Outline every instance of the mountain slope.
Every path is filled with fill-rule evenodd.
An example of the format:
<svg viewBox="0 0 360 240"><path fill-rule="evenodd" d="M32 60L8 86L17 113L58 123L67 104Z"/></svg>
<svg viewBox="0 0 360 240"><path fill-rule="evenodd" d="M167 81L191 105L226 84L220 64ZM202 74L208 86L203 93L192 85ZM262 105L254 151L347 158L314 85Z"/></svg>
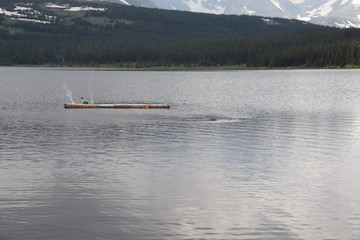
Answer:
<svg viewBox="0 0 360 240"><path fill-rule="evenodd" d="M32 3L28 0L18 1L14 3L12 0L3 0L0 4L0 15L7 16L13 20L22 21L30 21L40 23L49 23L61 25L67 25L74 24L74 20L88 22L88 24L111 25L119 23L124 23L127 27L132 26L131 31L140 31L156 33L160 33L164 35L171 35L175 34L195 38L203 37L208 38L241 37L250 36L255 36L320 28L319 26L299 21L276 18L268 18L252 16L233 16L205 14L198 14L187 12L176 12L157 9L133 7L128 5L132 0L122 0L122 5L103 2L97 2L85 0L52 0L32 0ZM186 34L191 33L191 36Z"/></svg>
<svg viewBox="0 0 360 240"><path fill-rule="evenodd" d="M165 9L219 14L252 15L271 17L275 17L308 21L312 23L330 26L345 27L360 27L360 0L102 0L118 3L126 4L130 5Z"/></svg>
<svg viewBox="0 0 360 240"><path fill-rule="evenodd" d="M57 66L107 66L130 67L165 66L227 66L258 67L287 67L294 66L317 67L343 67L360 66L360 29L340 29L328 28L299 21L265 17L204 14L128 6L127 1L120 4L79 0L27 0L14 2L10 0L1 0L0 5L0 65L19 65L23 64Z"/></svg>

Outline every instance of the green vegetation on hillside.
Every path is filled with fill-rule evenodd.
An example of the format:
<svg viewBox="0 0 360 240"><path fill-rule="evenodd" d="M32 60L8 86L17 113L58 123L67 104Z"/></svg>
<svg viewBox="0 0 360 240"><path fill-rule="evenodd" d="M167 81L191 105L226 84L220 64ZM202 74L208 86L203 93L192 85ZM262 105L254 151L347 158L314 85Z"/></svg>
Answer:
<svg viewBox="0 0 360 240"><path fill-rule="evenodd" d="M230 66L265 67L360 67L360 29L343 29L327 28L292 20L278 19L249 16L218 16L214 15L131 7L108 3L86 2L86 6L101 8L106 8L106 11L69 12L62 9L47 8L42 0L35 0L32 6L35 10L43 13L48 16L57 16L51 25L21 21L0 16L0 65L17 65L21 64L36 65L72 66L137 66L141 67L154 66ZM56 4L68 4L72 6L81 6L85 4L80 1L56 1ZM15 5L9 0L2 3L7 5L8 9ZM38 20L43 20L47 17L37 16Z"/></svg>

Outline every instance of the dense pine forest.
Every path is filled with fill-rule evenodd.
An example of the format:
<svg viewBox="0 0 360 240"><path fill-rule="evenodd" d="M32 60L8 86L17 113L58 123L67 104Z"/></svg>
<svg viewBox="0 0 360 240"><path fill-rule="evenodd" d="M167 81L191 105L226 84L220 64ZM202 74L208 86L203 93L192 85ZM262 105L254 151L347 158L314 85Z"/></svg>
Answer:
<svg viewBox="0 0 360 240"><path fill-rule="evenodd" d="M73 12L58 8L48 8L45 1L37 0L30 5L36 12L37 16L28 15L37 21L43 20L47 23L31 22L0 15L0 65L94 66L131 67L174 67L178 66L189 67L207 66L258 67L360 67L360 29L340 29L323 27L293 20L247 16L233 16L202 14L131 7L108 3L86 2L88 7L107 9L103 11L81 11ZM4 0L0 8L9 10L21 7L21 3L15 6L13 2ZM86 3L79 1L56 1L55 4L61 4L81 6ZM20 14L26 14L25 10L21 10Z"/></svg>

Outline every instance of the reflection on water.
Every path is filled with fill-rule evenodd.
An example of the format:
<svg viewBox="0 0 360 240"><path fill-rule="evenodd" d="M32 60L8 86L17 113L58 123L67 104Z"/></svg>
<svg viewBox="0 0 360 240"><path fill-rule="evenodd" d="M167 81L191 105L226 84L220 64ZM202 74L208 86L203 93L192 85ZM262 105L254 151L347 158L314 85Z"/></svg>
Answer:
<svg viewBox="0 0 360 240"><path fill-rule="evenodd" d="M358 104L360 93L359 71L233 71L211 72L101 72L2 68L0 78L0 128L2 135L0 139L0 239L360 239L360 183L359 164L360 110ZM91 93L96 102L142 102L171 103L171 110L65 110L62 105L69 100L63 87L65 83L75 99Z"/></svg>

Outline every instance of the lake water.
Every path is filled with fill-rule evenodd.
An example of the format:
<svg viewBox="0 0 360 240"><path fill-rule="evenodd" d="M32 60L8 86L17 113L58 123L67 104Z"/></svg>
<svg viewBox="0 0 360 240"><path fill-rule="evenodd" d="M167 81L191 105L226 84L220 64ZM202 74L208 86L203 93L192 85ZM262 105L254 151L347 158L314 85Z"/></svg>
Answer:
<svg viewBox="0 0 360 240"><path fill-rule="evenodd" d="M104 71L24 68L0 68L0 240L18 239L35 240L111 239L132 240L239 239L360 239L360 70L170 71ZM76 102L82 97L99 103L169 103L171 110L131 109L94 109L72 110L63 108L64 103L71 102L70 95Z"/></svg>

